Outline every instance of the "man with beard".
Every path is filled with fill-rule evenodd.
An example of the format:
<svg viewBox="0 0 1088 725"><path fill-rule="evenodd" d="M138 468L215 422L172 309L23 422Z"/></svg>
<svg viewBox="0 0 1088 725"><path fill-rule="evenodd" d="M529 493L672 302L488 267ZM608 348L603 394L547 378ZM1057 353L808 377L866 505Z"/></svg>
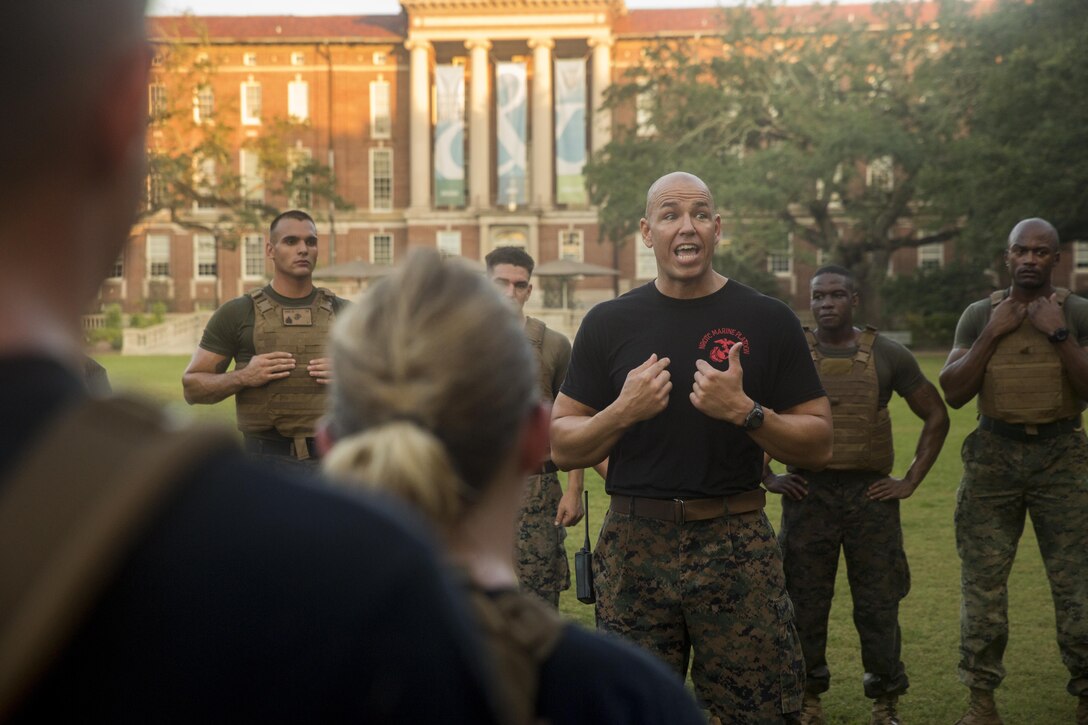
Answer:
<svg viewBox="0 0 1088 725"><path fill-rule="evenodd" d="M1006 674L1001 660L1008 641L1007 582L1027 512L1031 517L1055 602L1059 649L1071 675L1066 690L1078 698L1077 723L1088 723L1088 445L1080 416L1088 394L1088 301L1052 285L1052 270L1060 258L1058 233L1050 223L1037 218L1019 221L1010 234L1004 258L1011 277L1011 286L969 306L958 323L954 345L939 379L948 403L957 409L978 395L979 425L962 443L963 470L955 515L957 547L961 560L962 607L959 677L971 690L970 708L959 722L968 725L1001 723L992 694Z"/></svg>

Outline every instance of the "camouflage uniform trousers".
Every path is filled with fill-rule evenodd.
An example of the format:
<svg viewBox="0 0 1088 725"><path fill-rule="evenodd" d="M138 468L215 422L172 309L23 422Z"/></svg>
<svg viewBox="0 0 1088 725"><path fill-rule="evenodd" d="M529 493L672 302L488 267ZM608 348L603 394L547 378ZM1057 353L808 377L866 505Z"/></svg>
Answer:
<svg viewBox="0 0 1088 725"><path fill-rule="evenodd" d="M830 672L826 658L828 624L841 548L844 553L852 600L854 623L859 635L864 670L863 687L867 698L905 693L909 683L901 656L901 633L898 620L899 603L910 590L910 574L903 546L899 501L871 501L864 496L868 486L884 476L872 472L826 471L820 473L800 472L809 482L809 494L798 502L783 496L780 542L783 549L786 584L796 612L796 622L805 658L807 691L818 694L829 690Z"/></svg>
<svg viewBox="0 0 1088 725"><path fill-rule="evenodd" d="M961 648L960 679L971 688L995 689L1006 675L1002 660L1008 640L1008 605L1007 582L1025 521L1025 513L1030 514L1054 600L1058 642L1062 660L1072 676L1066 688L1072 695L1088 695L1088 439L1079 431L1033 442L1022 442L978 429L969 434L962 445L964 473L957 495L955 518L957 546L962 566Z"/></svg>
<svg viewBox="0 0 1088 725"><path fill-rule="evenodd" d="M569 567L564 542L566 535L565 527L554 526L557 509L562 496L562 490L556 473L529 476L524 502L517 521L516 556L516 571L522 590L531 592L558 608L559 592L570 587Z"/></svg>
<svg viewBox="0 0 1088 725"><path fill-rule="evenodd" d="M786 593L779 546L763 510L682 524L607 512L594 555L597 628L625 637L654 653L683 678L692 652L691 676L699 699L723 724L754 724L793 722L791 715L801 709L803 690L803 662L794 624L792 606Z"/></svg>

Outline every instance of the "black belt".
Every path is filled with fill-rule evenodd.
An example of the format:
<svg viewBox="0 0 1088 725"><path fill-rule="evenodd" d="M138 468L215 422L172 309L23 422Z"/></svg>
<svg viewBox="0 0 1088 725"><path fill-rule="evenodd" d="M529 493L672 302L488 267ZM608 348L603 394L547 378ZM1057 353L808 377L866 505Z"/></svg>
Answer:
<svg viewBox="0 0 1088 725"><path fill-rule="evenodd" d="M765 507L766 495L762 487L751 491L724 497L689 499L657 499L615 495L611 496L610 509L616 513L673 522L681 524L691 521L706 520L756 511Z"/></svg>
<svg viewBox="0 0 1088 725"><path fill-rule="evenodd" d="M271 439L258 437L250 434L244 434L244 447L247 452L256 454L280 456L296 458L293 441L289 439ZM306 443L311 459L316 460L318 457L315 439L307 436Z"/></svg>
<svg viewBox="0 0 1088 725"><path fill-rule="evenodd" d="M559 469L553 461L550 459L544 463L539 472L539 475L545 475L553 473L557 473Z"/></svg>
<svg viewBox="0 0 1088 725"><path fill-rule="evenodd" d="M1082 429L1081 419L1079 415L1074 417L1043 424L1013 424L994 419L980 414L978 428L1006 438L1023 442L1029 442L1052 438Z"/></svg>

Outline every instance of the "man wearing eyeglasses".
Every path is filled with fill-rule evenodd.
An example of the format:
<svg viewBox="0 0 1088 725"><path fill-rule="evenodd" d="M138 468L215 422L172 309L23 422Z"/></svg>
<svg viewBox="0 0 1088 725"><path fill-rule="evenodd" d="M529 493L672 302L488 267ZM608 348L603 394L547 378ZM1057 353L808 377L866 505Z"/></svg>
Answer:
<svg viewBox="0 0 1088 725"><path fill-rule="evenodd" d="M550 459L543 463L540 472L530 478L524 504L518 520L517 572L522 589L530 591L558 608L559 593L570 586L569 568L564 543L566 527L576 525L584 515L582 500L584 471L580 469L569 471L566 494L561 489L555 465ZM542 400L553 401L565 378L572 346L564 335L550 329L540 320L525 316L524 307L532 292L531 276L535 263L531 256L519 247L506 246L496 248L485 257L488 276L511 302L524 321L525 331L537 356Z"/></svg>

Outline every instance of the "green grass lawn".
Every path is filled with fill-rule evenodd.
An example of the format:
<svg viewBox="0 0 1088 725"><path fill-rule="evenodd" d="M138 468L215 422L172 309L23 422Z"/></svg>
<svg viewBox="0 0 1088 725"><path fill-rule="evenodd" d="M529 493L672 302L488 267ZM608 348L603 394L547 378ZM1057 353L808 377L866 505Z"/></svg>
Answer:
<svg viewBox="0 0 1088 725"><path fill-rule="evenodd" d="M961 473L959 445L975 423L974 408L970 406L951 413L952 427L943 452L921 488L901 505L904 533L912 574L912 591L900 608L904 659L912 684L909 694L901 700L901 714L907 723L953 723L963 711L968 692L958 681L955 668L958 660L959 565L954 543L953 516L955 493ZM1068 674L1061 663L1055 640L1053 605L1032 529L1028 524L1010 580L1010 643L1004 660L1009 674L998 694L998 704L1008 725L1072 722L1076 700L1064 693ZM869 702L862 697L860 652L852 620L848 586L842 562L831 617L828 653L833 679L831 689L823 699L831 723L867 723ZM188 416L234 424L233 403L229 400L214 406L187 406L182 399L180 377L188 359L180 357L126 357L109 355L97 358L107 369L115 390L140 390ZM897 454L896 475L902 475L910 461L921 424L897 396L891 404ZM602 480L590 471L586 481L590 496L591 539L594 543L607 503ZM593 625L592 607L577 602L572 589L562 595L561 611L588 627ZM924 373L935 383L944 355L919 355ZM571 556L583 543L582 525L568 531L567 548ZM776 527L780 516L780 502L772 494L767 513Z"/></svg>

